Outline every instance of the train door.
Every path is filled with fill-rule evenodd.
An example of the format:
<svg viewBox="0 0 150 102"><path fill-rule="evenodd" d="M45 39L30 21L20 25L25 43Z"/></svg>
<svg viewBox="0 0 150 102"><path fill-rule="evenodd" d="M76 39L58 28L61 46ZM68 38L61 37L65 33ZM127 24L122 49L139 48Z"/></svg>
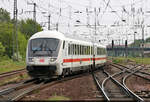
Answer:
<svg viewBox="0 0 150 102"><path fill-rule="evenodd" d="M68 48L68 45L66 41L64 39L63 43L62 52L62 57L61 55L63 62L63 67L66 68L64 67L68 66L67 57L68 53L67 55L68 51L67 52Z"/></svg>
<svg viewBox="0 0 150 102"><path fill-rule="evenodd" d="M63 43L63 50L64 58L68 57L67 56L68 50L68 43L69 42L65 41Z"/></svg>

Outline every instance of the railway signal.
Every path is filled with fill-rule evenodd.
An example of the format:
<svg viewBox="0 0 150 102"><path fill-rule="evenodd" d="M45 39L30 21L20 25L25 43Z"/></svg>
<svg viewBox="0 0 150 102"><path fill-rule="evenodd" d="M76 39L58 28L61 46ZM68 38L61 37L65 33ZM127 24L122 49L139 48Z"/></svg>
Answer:
<svg viewBox="0 0 150 102"><path fill-rule="evenodd" d="M112 48L114 48L114 40L112 40Z"/></svg>
<svg viewBox="0 0 150 102"><path fill-rule="evenodd" d="M127 41L126 39L125 41L125 47L127 47L128 46Z"/></svg>
<svg viewBox="0 0 150 102"><path fill-rule="evenodd" d="M125 40L125 57L127 57L127 46L128 48L127 40Z"/></svg>

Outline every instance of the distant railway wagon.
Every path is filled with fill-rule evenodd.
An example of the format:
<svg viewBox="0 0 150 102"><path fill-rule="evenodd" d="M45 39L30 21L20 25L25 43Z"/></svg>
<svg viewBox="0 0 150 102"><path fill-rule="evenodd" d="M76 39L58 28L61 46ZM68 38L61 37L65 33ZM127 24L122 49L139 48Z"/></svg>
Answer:
<svg viewBox="0 0 150 102"><path fill-rule="evenodd" d="M74 72L84 70L90 70L91 66L93 65L93 61L95 61L95 66L97 67L103 65L106 61L106 56L107 58L106 51L106 47L103 46L99 44L86 41L78 40L79 39L74 39L67 37L63 34L59 32L55 31L42 31L35 34L29 39L27 47L26 56L26 63L27 67L26 68L28 72L29 75L34 78L49 78L54 77L63 76L74 73Z"/></svg>

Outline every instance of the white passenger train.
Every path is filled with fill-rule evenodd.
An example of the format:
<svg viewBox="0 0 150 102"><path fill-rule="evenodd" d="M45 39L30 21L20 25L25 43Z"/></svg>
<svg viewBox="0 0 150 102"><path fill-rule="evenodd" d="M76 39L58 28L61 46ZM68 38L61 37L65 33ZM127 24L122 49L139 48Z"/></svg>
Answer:
<svg viewBox="0 0 150 102"><path fill-rule="evenodd" d="M67 37L61 33L56 31L42 31L35 34L29 39L27 48L26 57L27 70L29 75L34 78L48 78L62 76L73 73L74 72L84 70L89 70L93 64L94 59L95 61L95 66L97 67L103 65L106 61L106 48L103 46L99 44L94 44L91 42L90 42L79 40L72 39Z"/></svg>

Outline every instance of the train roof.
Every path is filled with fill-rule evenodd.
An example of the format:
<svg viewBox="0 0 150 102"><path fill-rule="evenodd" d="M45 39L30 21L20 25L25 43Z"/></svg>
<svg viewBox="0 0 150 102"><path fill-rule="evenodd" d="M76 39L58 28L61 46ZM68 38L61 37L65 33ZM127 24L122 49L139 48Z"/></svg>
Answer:
<svg viewBox="0 0 150 102"><path fill-rule="evenodd" d="M55 38L63 40L66 40L72 42L70 41L75 42L85 44L93 45L94 44L90 41L85 41L85 39L78 38L72 37L68 35L64 35L64 34L57 31L52 31L46 30L48 31L44 31L38 32L31 36L29 40L31 40L37 38ZM94 45L102 47L106 48L106 47L100 44L96 43Z"/></svg>

